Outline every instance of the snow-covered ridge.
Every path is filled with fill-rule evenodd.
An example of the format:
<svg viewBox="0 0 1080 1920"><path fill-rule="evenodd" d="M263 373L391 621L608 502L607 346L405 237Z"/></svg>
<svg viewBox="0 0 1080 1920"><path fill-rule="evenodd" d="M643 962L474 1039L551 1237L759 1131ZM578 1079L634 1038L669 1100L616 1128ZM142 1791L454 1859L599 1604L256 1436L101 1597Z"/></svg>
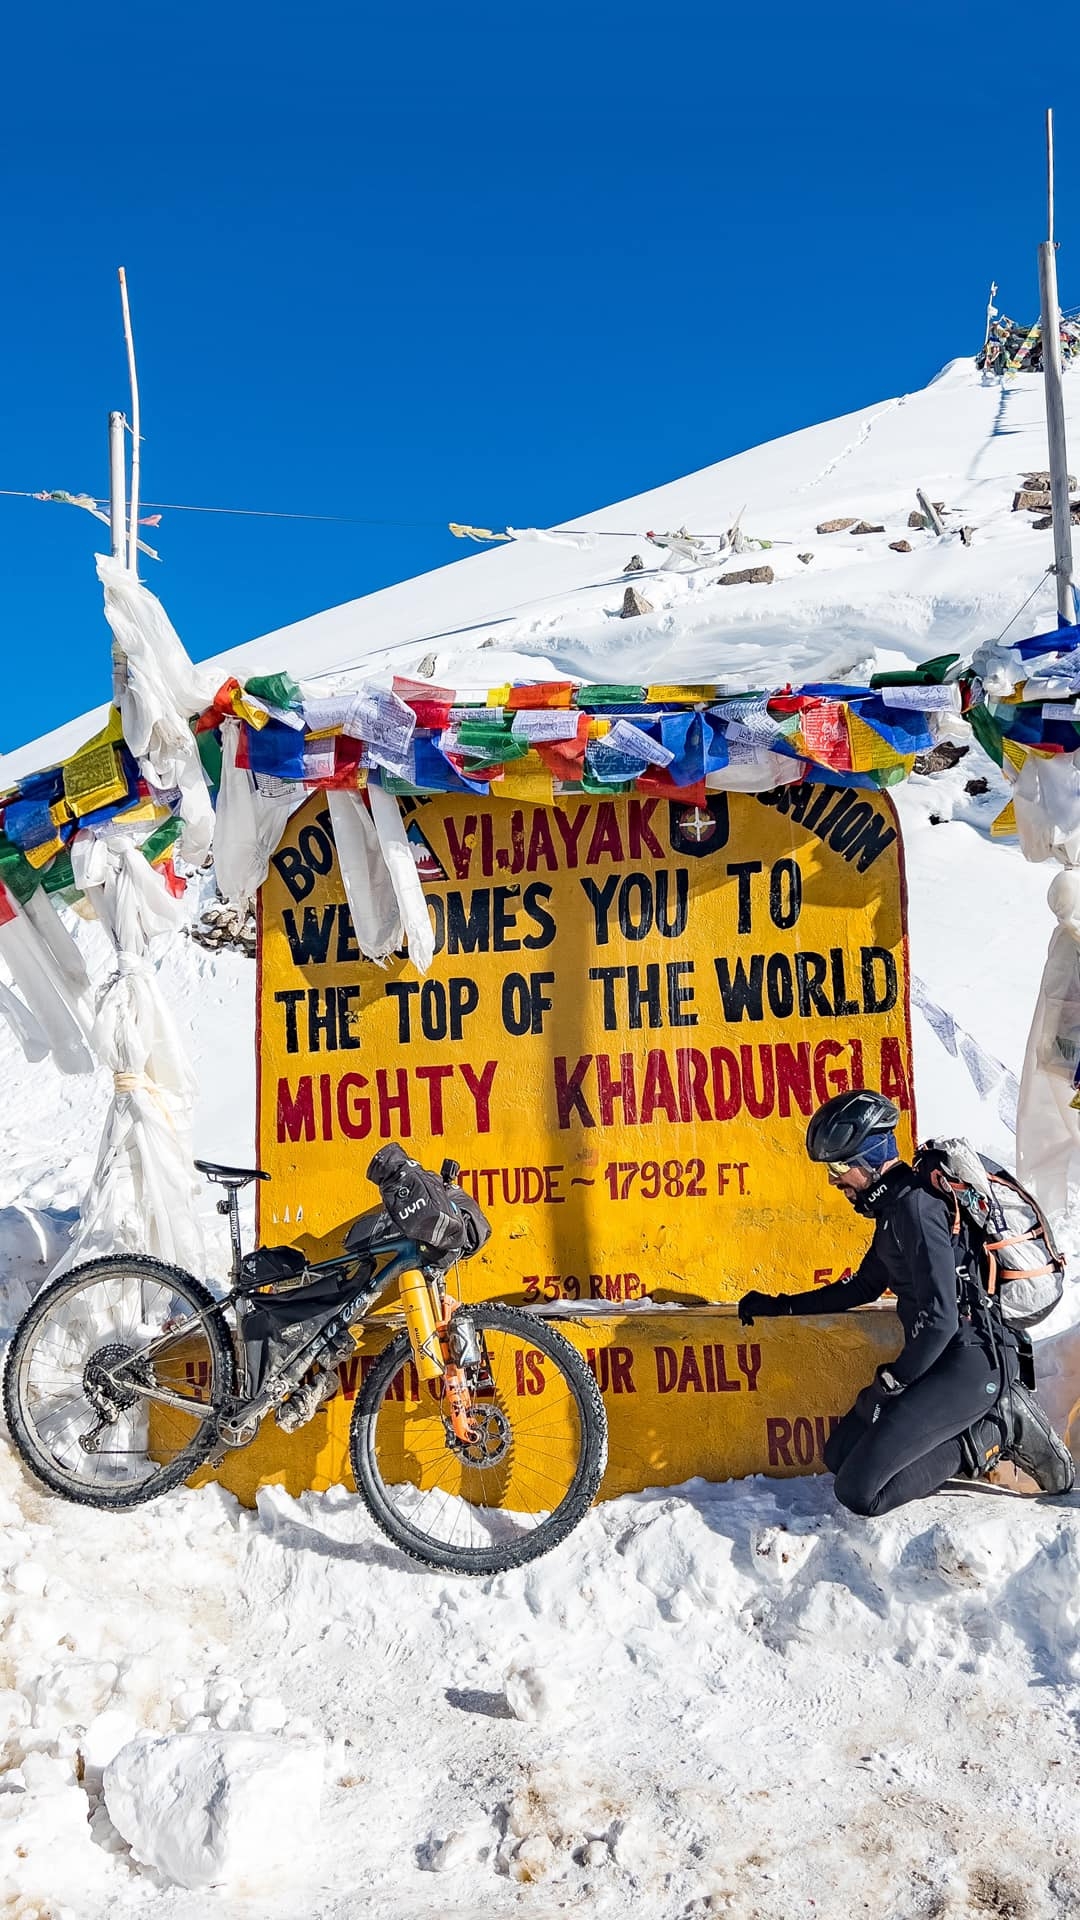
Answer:
<svg viewBox="0 0 1080 1920"><path fill-rule="evenodd" d="M1050 536L1032 533L1028 516L1011 514L1012 496L1024 473L1047 464L1042 378L984 379L966 359L949 364L927 388L733 456L695 474L564 524L602 535L588 550L522 541L480 553L230 649L212 664L240 676L286 668L298 676L425 671L465 692L517 678L567 673L584 679L719 680L737 689L853 673L877 655L908 662L945 650L965 651L998 633L1035 585L1051 557ZM776 545L692 574L655 570L665 556L641 537L685 526L702 536L725 533L741 512L744 533ZM10 753L0 763L0 776L9 779L65 756L100 724L101 709ZM951 510L948 539L908 529L919 485ZM654 612L622 621L623 567L639 552L648 571L635 577ZM777 575L771 586L717 587L719 574L766 561ZM819 523L849 516L885 526L882 534L816 533ZM1047 623L1054 595L1047 585L1027 610L1028 630ZM1080 389L1065 381L1073 439L1080 439ZM912 553L891 552L889 541L908 539ZM960 543L960 525L975 529L972 547Z"/></svg>

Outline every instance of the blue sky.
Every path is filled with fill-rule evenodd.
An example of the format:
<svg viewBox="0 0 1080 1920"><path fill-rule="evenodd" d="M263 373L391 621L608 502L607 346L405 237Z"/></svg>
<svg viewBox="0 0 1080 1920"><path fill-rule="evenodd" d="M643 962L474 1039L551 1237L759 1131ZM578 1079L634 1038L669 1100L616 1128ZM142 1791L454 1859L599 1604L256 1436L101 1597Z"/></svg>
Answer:
<svg viewBox="0 0 1080 1920"><path fill-rule="evenodd" d="M693 470L759 441L924 383L947 358L978 348L990 275L1018 319L1037 313L1035 246L1044 235L1043 108L1056 105L1062 301L1080 304L1080 111L1069 101L1069 38L1047 51L1014 6L827 10L781 0L767 8L570 4L250 5L92 11L61 4L10 13L6 26L5 174L6 296L0 308L0 488L105 491L107 409L128 406L115 268L126 264L134 307L143 398L145 499L355 516L407 525L333 526L166 513L147 574L196 658L462 555L444 523L550 524ZM0 599L8 696L0 748L12 748L108 695L108 647L92 556L105 532L73 509L0 498Z"/></svg>

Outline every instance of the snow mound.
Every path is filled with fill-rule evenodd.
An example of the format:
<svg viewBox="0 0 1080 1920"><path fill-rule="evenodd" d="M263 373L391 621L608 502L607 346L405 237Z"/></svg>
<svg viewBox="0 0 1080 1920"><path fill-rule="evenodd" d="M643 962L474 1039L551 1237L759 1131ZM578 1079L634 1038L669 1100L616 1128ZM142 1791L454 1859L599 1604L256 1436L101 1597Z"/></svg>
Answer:
<svg viewBox="0 0 1080 1920"><path fill-rule="evenodd" d="M271 1734L205 1732L141 1737L124 1746L104 1770L104 1794L109 1816L139 1862L157 1869L170 1884L190 1889L244 1881L246 1893L276 1878L295 1861L297 1847L309 1844L318 1822L324 1759L322 1744L293 1742Z"/></svg>

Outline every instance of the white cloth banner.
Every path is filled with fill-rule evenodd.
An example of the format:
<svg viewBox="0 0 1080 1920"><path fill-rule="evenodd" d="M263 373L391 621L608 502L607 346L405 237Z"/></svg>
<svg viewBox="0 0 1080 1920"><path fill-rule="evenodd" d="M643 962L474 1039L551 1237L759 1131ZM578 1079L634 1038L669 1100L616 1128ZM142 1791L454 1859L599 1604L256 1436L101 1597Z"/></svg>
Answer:
<svg viewBox="0 0 1080 1920"><path fill-rule="evenodd" d="M915 685L887 686L876 689L876 693L883 703L896 709L932 712L960 712L962 707L960 687L952 684L936 685Z"/></svg>
<svg viewBox="0 0 1080 1920"><path fill-rule="evenodd" d="M222 765L214 839L214 862L218 889L223 898L240 903L251 902L266 877L270 860L280 841L289 818L307 796L302 785L281 795L260 787L249 770L236 766L240 721L230 716L221 723Z"/></svg>
<svg viewBox="0 0 1080 1920"><path fill-rule="evenodd" d="M984 1100L1001 1079L1002 1067L965 1033L960 1040L960 1055L979 1096Z"/></svg>
<svg viewBox="0 0 1080 1920"><path fill-rule="evenodd" d="M653 739L641 729L625 718L619 718L614 722L604 740L607 745L629 755L633 755L650 764L665 768L671 764L675 757L674 752Z"/></svg>
<svg viewBox="0 0 1080 1920"><path fill-rule="evenodd" d="M409 706L390 691L367 687L357 693L344 723L344 733L363 741L369 761L399 774L405 773L415 730L415 715Z"/></svg>
<svg viewBox="0 0 1080 1920"><path fill-rule="evenodd" d="M992 1056L969 1034L965 1032L948 1012L937 1005L930 996L924 982L916 976L911 976L910 987L912 1004L923 1014L935 1035L950 1054L961 1059L980 1098L985 1101L996 1089L996 1104L999 1117L1009 1131L1016 1133L1019 1084L1016 1077L1004 1063Z"/></svg>
<svg viewBox="0 0 1080 1920"><path fill-rule="evenodd" d="M513 736L532 742L554 742L574 740L577 736L582 716L575 708L521 710L516 713L512 725ZM454 719L459 723L464 716L457 712ZM483 718L490 719L494 710L490 710Z"/></svg>
<svg viewBox="0 0 1080 1920"><path fill-rule="evenodd" d="M331 789L327 797L341 874L358 944L365 957L382 965L401 946L405 935L397 900L373 820L358 791Z"/></svg>
<svg viewBox="0 0 1080 1920"><path fill-rule="evenodd" d="M1047 900L1059 923L1051 937L1022 1072L1017 1115L1018 1171L1056 1225L1080 1202L1080 1111L1073 1104L1073 1078L1080 1060L1080 872L1070 869L1054 875Z"/></svg>
<svg viewBox="0 0 1080 1920"><path fill-rule="evenodd" d="M192 864L201 864L209 853L214 831L213 809L197 746L187 721L210 704L217 687L216 676L193 665L159 601L118 560L99 554L95 562L105 595L105 612L113 633L119 668L117 694L125 741L149 783L161 791L180 790L184 832L179 849Z"/></svg>
<svg viewBox="0 0 1080 1920"><path fill-rule="evenodd" d="M33 1064L49 1056L51 1049L48 1037L37 1018L8 987L0 982L0 1015L15 1035L26 1059Z"/></svg>
<svg viewBox="0 0 1080 1920"><path fill-rule="evenodd" d="M952 1016L933 1002L921 980L912 975L910 986L912 1001L924 1015L936 1036L951 1055L956 1057L958 1045L957 1026Z"/></svg>
<svg viewBox="0 0 1080 1920"><path fill-rule="evenodd" d="M434 931L412 849L404 830L397 799L380 786L372 785L368 790L375 828L396 898L408 944L410 958L418 973L426 973L434 954Z"/></svg>
<svg viewBox="0 0 1080 1920"><path fill-rule="evenodd" d="M189 1129L196 1082L149 956L154 936L179 927L183 911L127 834L95 838L83 831L72 842L73 869L113 947L117 966L100 991L93 1040L99 1059L113 1074L113 1094L90 1187L76 1232L56 1271L98 1254L142 1251L199 1274L205 1267Z"/></svg>
<svg viewBox="0 0 1080 1920"><path fill-rule="evenodd" d="M49 904L34 894L25 907L8 895L15 917L0 926L0 955L10 972L14 987L44 1035L57 1068L66 1074L84 1074L93 1071L94 1062L87 1040L91 1020L88 979L77 949Z"/></svg>
<svg viewBox="0 0 1080 1920"><path fill-rule="evenodd" d="M705 774L706 791L734 791L750 793L766 792L776 787L801 781L809 767L806 761L744 743L748 756L743 760L740 749L731 759L725 768Z"/></svg>
<svg viewBox="0 0 1080 1920"><path fill-rule="evenodd" d="M1056 854L1066 866L1080 865L1080 751L1043 757L1029 753L1016 780L1013 795L1018 834L1022 851L1027 859L1038 862Z"/></svg>
<svg viewBox="0 0 1080 1920"><path fill-rule="evenodd" d="M556 545L583 551L591 551L597 547L598 541L596 536L586 533L533 528L519 529L507 527L506 534L509 539L518 542Z"/></svg>

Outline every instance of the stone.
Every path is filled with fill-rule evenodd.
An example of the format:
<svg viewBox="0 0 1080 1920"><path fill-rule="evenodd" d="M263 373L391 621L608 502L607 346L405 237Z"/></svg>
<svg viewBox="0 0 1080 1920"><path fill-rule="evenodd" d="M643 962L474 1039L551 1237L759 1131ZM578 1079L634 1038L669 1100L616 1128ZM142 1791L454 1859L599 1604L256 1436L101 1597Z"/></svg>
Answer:
<svg viewBox="0 0 1080 1920"><path fill-rule="evenodd" d="M623 603L620 618L624 618L639 616L653 611L652 604L634 586L628 586L625 590Z"/></svg>
<svg viewBox="0 0 1080 1920"><path fill-rule="evenodd" d="M831 520L818 524L816 531L820 535L847 530L855 526L855 517L845 517Z"/></svg>
<svg viewBox="0 0 1080 1920"><path fill-rule="evenodd" d="M850 532L854 535L874 534L884 532L886 528L882 525L861 521L851 527Z"/></svg>
<svg viewBox="0 0 1080 1920"><path fill-rule="evenodd" d="M725 586L740 584L771 584L775 578L773 569L766 565L741 570L719 576L717 584Z"/></svg>
<svg viewBox="0 0 1080 1920"><path fill-rule="evenodd" d="M903 539L889 543L890 550L900 553L911 553L913 550L911 544L906 540Z"/></svg>
<svg viewBox="0 0 1080 1920"><path fill-rule="evenodd" d="M929 524L926 516L921 511L913 510L909 514L908 525L909 529L920 530L925 530Z"/></svg>
<svg viewBox="0 0 1080 1920"><path fill-rule="evenodd" d="M1053 525L1053 517L1051 513L1031 521L1032 530L1043 531L1051 529ZM1071 524L1080 526L1080 502L1071 503L1070 516Z"/></svg>
<svg viewBox="0 0 1080 1920"><path fill-rule="evenodd" d="M802 563L807 565L811 563L814 557L811 551L798 553L798 560Z"/></svg>
<svg viewBox="0 0 1080 1920"><path fill-rule="evenodd" d="M970 795L975 796L983 794L989 791L989 780L984 776L969 778L965 784L965 792Z"/></svg>
<svg viewBox="0 0 1080 1920"><path fill-rule="evenodd" d="M210 902L204 909L199 921L188 929L189 937L204 948L213 951L230 948L251 957L255 956L257 935L254 911L242 909L225 902Z"/></svg>
<svg viewBox="0 0 1080 1920"><path fill-rule="evenodd" d="M644 563L640 555L634 554L626 566L623 570L624 574L644 571Z"/></svg>
<svg viewBox="0 0 1080 1920"><path fill-rule="evenodd" d="M1025 488L1049 491L1051 484L1051 476L1048 470L1039 470L1025 474L1023 483ZM1070 474L1067 478L1068 487L1073 490L1078 484L1076 477Z"/></svg>
<svg viewBox="0 0 1080 1920"><path fill-rule="evenodd" d="M1051 497L1049 491L1023 489L1016 492L1013 501L1012 511L1045 511L1051 507Z"/></svg>
<svg viewBox="0 0 1080 1920"><path fill-rule="evenodd" d="M953 769L969 750L968 745L955 743L950 741L941 741L926 753L916 756L913 765L913 772L920 775L929 775Z"/></svg>

